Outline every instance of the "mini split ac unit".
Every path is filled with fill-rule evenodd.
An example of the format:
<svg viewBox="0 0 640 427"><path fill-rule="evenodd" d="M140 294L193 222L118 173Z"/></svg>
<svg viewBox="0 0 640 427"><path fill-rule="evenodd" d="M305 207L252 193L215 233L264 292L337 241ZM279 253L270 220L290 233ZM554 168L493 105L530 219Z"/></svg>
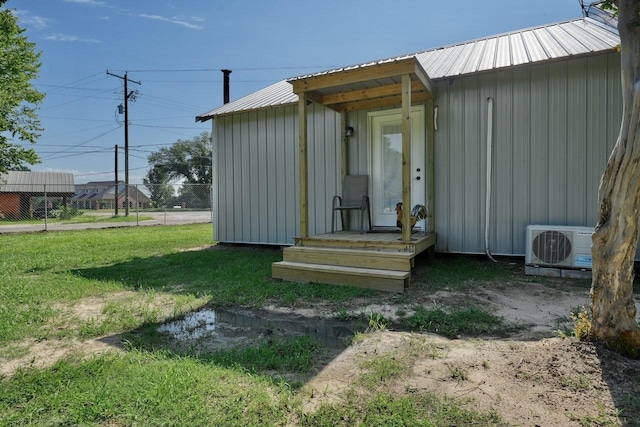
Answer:
<svg viewBox="0 0 640 427"><path fill-rule="evenodd" d="M528 225L526 232L526 249L525 264L531 266L584 269L592 269L592 256L591 251L593 228L584 227L533 225Z"/></svg>

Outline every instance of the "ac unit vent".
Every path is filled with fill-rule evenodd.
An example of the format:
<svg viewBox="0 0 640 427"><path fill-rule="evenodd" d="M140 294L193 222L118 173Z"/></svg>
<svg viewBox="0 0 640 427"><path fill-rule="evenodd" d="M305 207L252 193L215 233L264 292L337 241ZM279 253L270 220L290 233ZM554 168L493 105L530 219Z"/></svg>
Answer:
<svg viewBox="0 0 640 427"><path fill-rule="evenodd" d="M533 266L539 266L586 269L591 269L592 265L591 248L591 237L593 229L585 227L531 225L527 227L525 264Z"/></svg>
<svg viewBox="0 0 640 427"><path fill-rule="evenodd" d="M572 247L571 240L566 234L559 231L544 231L536 236L533 241L532 246L533 254L545 263L552 264L556 264L567 260L572 252Z"/></svg>

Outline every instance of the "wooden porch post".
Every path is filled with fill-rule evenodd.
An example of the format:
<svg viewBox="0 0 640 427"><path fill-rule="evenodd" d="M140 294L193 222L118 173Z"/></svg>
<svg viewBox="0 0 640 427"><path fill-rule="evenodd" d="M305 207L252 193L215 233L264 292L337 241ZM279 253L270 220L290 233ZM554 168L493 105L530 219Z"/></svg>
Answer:
<svg viewBox="0 0 640 427"><path fill-rule="evenodd" d="M428 230L425 226L425 231L432 234L435 230L435 158L434 160L435 132L434 101L430 99L427 103L427 180L428 178L427 187L428 194L427 197L427 205L429 226Z"/></svg>
<svg viewBox="0 0 640 427"><path fill-rule="evenodd" d="M341 171L340 182L339 186L341 186L344 179L347 174L348 162L348 147L347 149L348 142L348 138L346 137L346 133L347 117L346 112L340 112L341 128L341 147L340 151L341 161Z"/></svg>
<svg viewBox="0 0 640 427"><path fill-rule="evenodd" d="M299 183L300 187L299 190L300 204L299 208L300 212L300 237L309 237L308 208L308 170L307 149L308 145L307 138L307 99L306 92L302 92L298 94L299 100L298 106L299 124Z"/></svg>
<svg viewBox="0 0 640 427"><path fill-rule="evenodd" d="M409 74L404 74L402 77L402 201L403 205L402 214L402 242L409 242L411 238L410 213L411 207L411 120L411 80Z"/></svg>

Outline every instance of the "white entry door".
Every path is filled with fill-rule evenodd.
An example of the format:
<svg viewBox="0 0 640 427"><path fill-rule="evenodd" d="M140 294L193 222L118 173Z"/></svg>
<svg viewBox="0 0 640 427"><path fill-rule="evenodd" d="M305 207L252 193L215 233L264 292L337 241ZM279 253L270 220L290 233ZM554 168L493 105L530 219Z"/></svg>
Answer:
<svg viewBox="0 0 640 427"><path fill-rule="evenodd" d="M396 216L395 207L397 202L402 202L402 117L399 109L369 113L369 122L371 142L371 199L372 221L374 226L396 226ZM412 107L411 118L411 205L408 209L418 203L425 204L425 143L424 120L424 106Z"/></svg>

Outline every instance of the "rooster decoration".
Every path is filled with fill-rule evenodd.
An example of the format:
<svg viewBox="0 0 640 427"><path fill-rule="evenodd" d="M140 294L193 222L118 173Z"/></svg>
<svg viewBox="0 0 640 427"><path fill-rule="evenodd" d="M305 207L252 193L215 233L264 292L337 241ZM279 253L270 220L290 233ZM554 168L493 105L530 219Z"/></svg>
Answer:
<svg viewBox="0 0 640 427"><path fill-rule="evenodd" d="M421 204L417 204L411 209L410 220L411 230L417 222L426 218L427 218L428 214L427 210L425 206ZM397 226L402 230L402 202L396 204L396 208L395 209L397 213Z"/></svg>

